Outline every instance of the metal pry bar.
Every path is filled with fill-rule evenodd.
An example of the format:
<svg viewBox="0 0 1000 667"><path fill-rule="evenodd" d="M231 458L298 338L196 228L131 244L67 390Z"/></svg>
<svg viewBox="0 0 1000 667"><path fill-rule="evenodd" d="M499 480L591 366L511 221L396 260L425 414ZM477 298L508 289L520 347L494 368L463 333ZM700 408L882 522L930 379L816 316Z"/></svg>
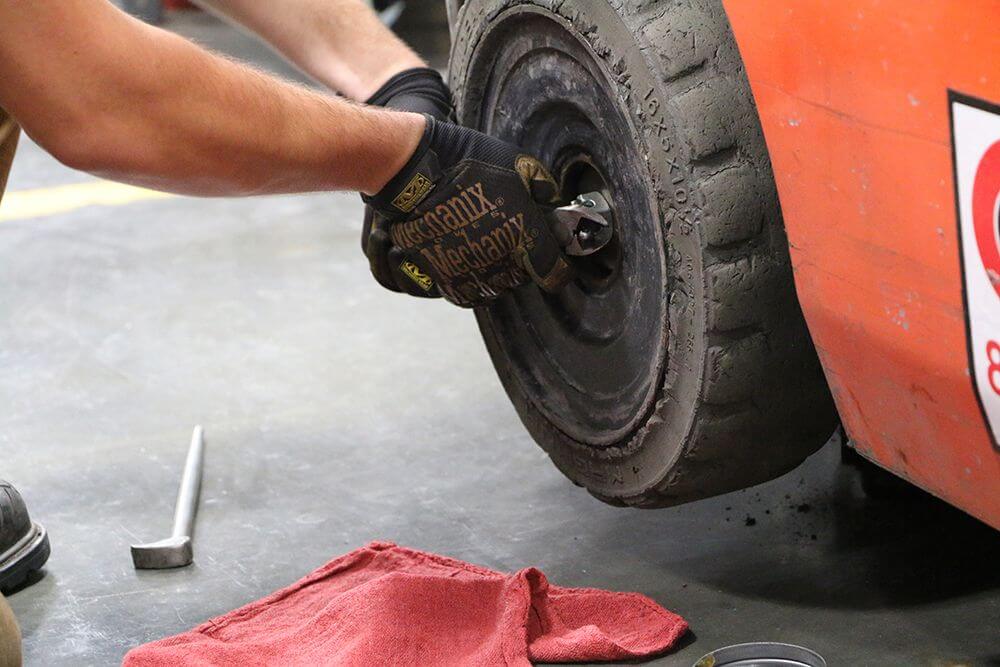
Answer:
<svg viewBox="0 0 1000 667"><path fill-rule="evenodd" d="M200 491L205 448L203 430L200 425L194 428L176 501L172 534L167 538L156 542L131 546L131 555L136 569L160 569L184 567L193 561L192 536Z"/></svg>

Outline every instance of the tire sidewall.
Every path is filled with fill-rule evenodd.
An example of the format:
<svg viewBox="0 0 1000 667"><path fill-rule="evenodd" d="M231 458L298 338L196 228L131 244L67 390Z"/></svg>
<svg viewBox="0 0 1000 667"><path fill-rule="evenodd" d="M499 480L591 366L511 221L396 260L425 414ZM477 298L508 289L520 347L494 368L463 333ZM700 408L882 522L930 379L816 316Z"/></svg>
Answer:
<svg viewBox="0 0 1000 667"><path fill-rule="evenodd" d="M597 448L577 442L553 426L531 402L503 353L486 312L476 314L488 350L503 385L527 429L566 476L608 500L638 495L664 479L690 440L706 355L704 295L705 289L699 229L692 221L698 217L685 147L667 112L668 98L654 67L647 61L633 31L619 12L602 0L591 3L554 3L541 0L468 0L459 11L452 50L450 77L461 123L474 122L487 81L469 81L472 64L485 55L478 52L484 37L513 9L536 11L562 24L584 45L618 94L618 100L630 122L633 138L648 159L637 167L637 182L648 194L652 211L661 224L656 242L663 246L662 259L668 305L667 348L655 400L643 424L615 446Z"/></svg>

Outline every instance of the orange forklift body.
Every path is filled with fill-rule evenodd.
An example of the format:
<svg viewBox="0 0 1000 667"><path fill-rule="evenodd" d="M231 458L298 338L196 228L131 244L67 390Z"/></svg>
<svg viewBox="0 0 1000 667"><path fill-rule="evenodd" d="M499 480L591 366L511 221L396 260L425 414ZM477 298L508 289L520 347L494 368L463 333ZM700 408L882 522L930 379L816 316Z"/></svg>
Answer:
<svg viewBox="0 0 1000 667"><path fill-rule="evenodd" d="M1000 529L1000 452L988 414L1000 397L1000 349L987 332L981 341L969 329L988 310L1000 309L1000 275L990 270L990 250L962 233L953 156L952 100L967 100L994 114L1000 101L1000 3L996 0L836 0L801 2L794 0L724 0L746 66L771 157L789 239L799 299L849 437L860 454ZM988 241L996 242L1000 139L996 134L991 166L985 152L975 181L979 213L986 212ZM972 282L987 277L997 290L997 305L970 298ZM980 267L963 264L963 244L982 253ZM982 140L983 131L968 136Z"/></svg>

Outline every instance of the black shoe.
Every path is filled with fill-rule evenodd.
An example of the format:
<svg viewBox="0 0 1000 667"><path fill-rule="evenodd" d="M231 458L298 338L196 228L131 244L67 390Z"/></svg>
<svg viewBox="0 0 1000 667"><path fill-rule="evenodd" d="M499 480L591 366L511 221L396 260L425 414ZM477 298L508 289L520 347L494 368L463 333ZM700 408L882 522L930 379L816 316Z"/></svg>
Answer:
<svg viewBox="0 0 1000 667"><path fill-rule="evenodd" d="M31 521L24 502L18 492L7 482L0 479L0 592L4 592L19 586L30 573L39 569L44 565L50 555L50 548L48 536L43 527Z"/></svg>

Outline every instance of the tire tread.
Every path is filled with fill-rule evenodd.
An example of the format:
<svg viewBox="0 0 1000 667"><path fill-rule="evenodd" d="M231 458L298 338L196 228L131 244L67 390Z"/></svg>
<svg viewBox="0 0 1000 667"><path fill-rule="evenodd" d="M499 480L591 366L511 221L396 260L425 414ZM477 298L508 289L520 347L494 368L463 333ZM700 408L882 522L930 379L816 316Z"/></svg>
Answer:
<svg viewBox="0 0 1000 667"><path fill-rule="evenodd" d="M670 334L662 389L649 416L628 441L601 450L574 441L557 429L525 398L504 359L493 359L504 385L527 428L564 474L605 502L618 506L663 507L729 491L768 480L794 467L823 444L835 427L836 413L795 295L784 227L768 155L749 84L721 0L468 0L456 32L462 41L503 11L529 4L553 13L574 29L604 63L632 117L637 135L649 145L661 139L660 124L651 108L653 97L673 127L671 161L684 162L686 202L679 201L671 170L649 158L648 188L655 194L663 216L668 274ZM626 491L613 483L642 448L657 448L675 458L659 462L656 475ZM681 413L686 421L684 437L667 436L671 423ZM466 83L460 62L456 79L460 111ZM673 242L694 245L695 253L683 256ZM679 379L694 377L696 382L678 389ZM467 41L452 52L472 53ZM611 27L607 18L611 9L620 25ZM646 64L637 70L636 53Z"/></svg>

